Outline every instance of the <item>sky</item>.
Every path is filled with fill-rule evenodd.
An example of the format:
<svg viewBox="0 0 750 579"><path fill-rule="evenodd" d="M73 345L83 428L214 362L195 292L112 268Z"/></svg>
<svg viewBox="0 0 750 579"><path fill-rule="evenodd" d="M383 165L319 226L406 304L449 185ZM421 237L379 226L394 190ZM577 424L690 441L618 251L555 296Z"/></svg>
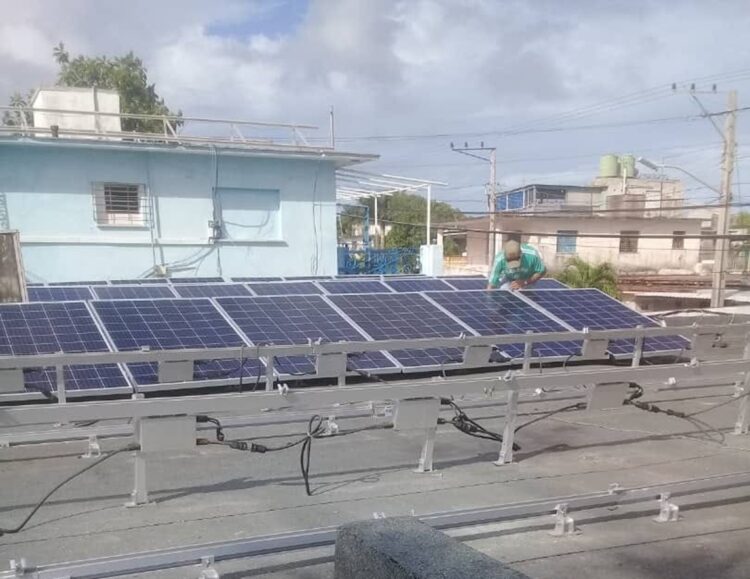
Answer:
<svg viewBox="0 0 750 579"><path fill-rule="evenodd" d="M725 111L728 90L737 89L740 107L750 101L750 4L745 0L606 0L250 0L0 0L0 103L15 91L54 84L56 69L51 49L62 40L73 55L120 55L132 50L145 61L152 82L171 108L186 115L313 124L321 129L310 134L311 142L328 142L329 106L335 109L337 149L381 155L362 169L447 182L433 194L468 212L485 208L484 185L489 179L488 163L452 152L449 143L497 147L499 187L507 188L529 183L588 184L598 171L599 156L608 153L634 154L685 168L711 184L720 184L721 138L690 93L689 86L695 82L697 99L710 111ZM750 111L739 114L735 202L750 201ZM688 199L707 200L716 196L688 178L685 183ZM721 127L725 117L713 118Z"/></svg>

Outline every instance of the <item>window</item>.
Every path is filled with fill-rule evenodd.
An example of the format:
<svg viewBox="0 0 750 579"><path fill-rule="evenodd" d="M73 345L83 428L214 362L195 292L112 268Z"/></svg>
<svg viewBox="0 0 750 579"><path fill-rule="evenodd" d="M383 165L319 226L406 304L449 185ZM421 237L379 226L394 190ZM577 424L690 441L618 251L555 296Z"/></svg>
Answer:
<svg viewBox="0 0 750 579"><path fill-rule="evenodd" d="M686 233L685 231L673 231L672 248L674 250L680 250L684 249L684 237Z"/></svg>
<svg viewBox="0 0 750 579"><path fill-rule="evenodd" d="M620 238L619 253L638 253L638 241L639 231L620 231Z"/></svg>
<svg viewBox="0 0 750 579"><path fill-rule="evenodd" d="M576 244L578 231L574 230L559 230L557 238L556 252L559 254L572 254L576 253Z"/></svg>
<svg viewBox="0 0 750 579"><path fill-rule="evenodd" d="M93 188L95 220L99 225L120 226L143 226L147 224L145 206L146 208L144 189L143 185L122 183L94 183Z"/></svg>
<svg viewBox="0 0 750 579"><path fill-rule="evenodd" d="M232 241L280 241L282 237L281 229L280 200L280 194L278 190L265 189L219 188L217 194L221 209L222 233L225 240ZM306 226L300 223L300 227Z"/></svg>

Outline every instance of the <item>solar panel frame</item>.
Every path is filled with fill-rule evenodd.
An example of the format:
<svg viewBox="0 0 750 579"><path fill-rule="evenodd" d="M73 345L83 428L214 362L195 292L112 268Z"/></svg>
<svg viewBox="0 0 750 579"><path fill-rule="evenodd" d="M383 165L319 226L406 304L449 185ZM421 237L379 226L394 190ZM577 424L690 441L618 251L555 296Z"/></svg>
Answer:
<svg viewBox="0 0 750 579"><path fill-rule="evenodd" d="M343 294L384 293L394 293L389 287L379 280L374 280L343 281L338 279L330 281L315 282L323 289L325 293L332 295Z"/></svg>
<svg viewBox="0 0 750 579"><path fill-rule="evenodd" d="M659 327L658 323L644 315L631 309L600 290L593 288L570 289L563 290L530 289L519 292L523 298L575 330L579 331L586 327L592 330L623 329L635 328L639 325L646 327ZM643 357L677 354L681 354L690 349L690 341L676 333L675 335L645 338L642 353ZM627 358L633 356L635 339L609 340L607 351L615 358ZM631 320L626 324L624 320Z"/></svg>
<svg viewBox="0 0 750 579"><path fill-rule="evenodd" d="M189 298L195 298L202 297L206 298L230 296L251 296L252 293L245 284L239 283L217 283L213 284L179 284L171 288L176 293L178 297Z"/></svg>
<svg viewBox="0 0 750 579"><path fill-rule="evenodd" d="M542 278L530 286L528 289L573 289L562 282L553 278Z"/></svg>
<svg viewBox="0 0 750 579"><path fill-rule="evenodd" d="M58 301L15 304L0 304L0 356L20 356L38 354L97 352L113 351L86 301ZM116 364L82 365L64 365L66 395L70 397L81 396L107 396L132 392L132 388L122 367ZM49 396L56 391L56 368L24 368L25 393L2 395L2 399L23 398L32 393L42 392Z"/></svg>
<svg viewBox="0 0 750 579"><path fill-rule="evenodd" d="M128 300L137 299L156 299L177 297L172 289L169 285L156 284L154 285L129 285L92 286L91 289L95 299L108 300L120 300L124 299Z"/></svg>
<svg viewBox="0 0 750 579"><path fill-rule="evenodd" d="M217 276L211 276L201 277L195 276L197 277L185 277L169 278L170 283L175 284L189 283L193 284L200 283L225 283L226 281L223 277Z"/></svg>
<svg viewBox="0 0 750 579"><path fill-rule="evenodd" d="M116 351L134 351L147 347L152 350L168 350L192 348L246 347L246 341L211 298L171 298L147 300L94 300L91 305ZM254 358L247 358L242 363L239 359L197 360L194 365L193 381L188 384L190 388L238 383L241 367L244 379L260 382L265 373L262 362ZM166 384L158 382L158 363L134 363L126 365L128 372L140 391L154 391L185 388L185 384Z"/></svg>
<svg viewBox="0 0 750 579"><path fill-rule="evenodd" d="M283 281L318 281L320 280L325 281L329 281L334 278L331 276L315 276L312 275L308 276L284 276Z"/></svg>
<svg viewBox="0 0 750 579"><path fill-rule="evenodd" d="M434 304L420 293L379 293L375 294L336 294L324 296L370 339L374 340L427 338L434 337L457 337L463 334L473 335L472 330ZM403 366L405 371L423 371L463 366L463 350L459 348L428 348L416 349L392 350L388 352Z"/></svg>
<svg viewBox="0 0 750 579"><path fill-rule="evenodd" d="M45 284L48 286L93 286L97 285L101 286L104 285L108 285L108 280L100 280L98 281L79 281L57 282L52 282Z"/></svg>
<svg viewBox="0 0 750 579"><path fill-rule="evenodd" d="M448 284L458 291L468 291L486 289L487 285L486 278L479 278L473 277L470 278L442 279Z"/></svg>
<svg viewBox="0 0 750 579"><path fill-rule="evenodd" d="M455 292L456 290L442 280L434 278L423 278L419 279L403 278L399 279L385 280L384 283L394 291L398 293L415 292L446 291Z"/></svg>
<svg viewBox="0 0 750 579"><path fill-rule="evenodd" d="M91 291L90 286L27 286L28 298L30 303L45 302L70 301L85 301L93 299L94 295Z"/></svg>
<svg viewBox="0 0 750 579"><path fill-rule="evenodd" d="M114 285L140 285L163 284L168 284L169 280L166 278L140 278L136 279L123 279L109 280L109 284ZM100 283L95 285L101 285Z"/></svg>
<svg viewBox="0 0 750 579"><path fill-rule="evenodd" d="M287 295L319 295L325 292L320 287L311 281L302 281L298 282L280 282L248 283L247 287L251 290L253 294L258 296Z"/></svg>
<svg viewBox="0 0 750 579"><path fill-rule="evenodd" d="M570 331L567 327L519 297L514 291L474 291L432 292L425 293L428 299L472 329L475 334L484 336L499 335L524 334L528 331L535 333ZM574 341L534 342L532 353L533 358L548 361L556 361L567 360L581 353L582 343ZM523 343L497 345L500 352L509 359L519 360L524 357L525 347Z"/></svg>
<svg viewBox="0 0 750 579"><path fill-rule="evenodd" d="M233 282L245 283L246 282L280 282L284 281L282 277L258 277L247 276L243 277L232 277L229 279Z"/></svg>
<svg viewBox="0 0 750 579"><path fill-rule="evenodd" d="M321 295L297 294L298 295L219 298L215 300L218 305L242 333L244 338L252 345L302 345L319 340L326 342L346 341L351 342L366 342L370 339ZM315 378L315 357L307 356L285 356L276 358L274 362L275 373L281 378ZM348 363L352 369L381 373L400 371L399 365L384 352L375 351L348 356Z"/></svg>

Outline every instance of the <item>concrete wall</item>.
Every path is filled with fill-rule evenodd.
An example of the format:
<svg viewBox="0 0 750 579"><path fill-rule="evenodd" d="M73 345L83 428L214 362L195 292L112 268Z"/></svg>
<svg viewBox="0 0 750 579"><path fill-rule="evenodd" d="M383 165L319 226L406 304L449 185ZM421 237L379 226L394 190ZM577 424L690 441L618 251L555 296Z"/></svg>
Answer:
<svg viewBox="0 0 750 579"><path fill-rule="evenodd" d="M6 226L20 231L26 273L31 280L58 281L136 277L158 265L190 264L178 275L223 276L331 274L336 273L336 214L334 165L331 161L276 159L189 151L148 149L122 150L119 146L94 148L62 143L10 142L0 142L0 207L7 206ZM119 227L96 225L92 191L92 182L116 182L142 184L150 195L152 212L145 227ZM215 243L210 243L209 221L222 212L221 200L226 204L226 237ZM212 196L214 187L219 192L216 208Z"/></svg>

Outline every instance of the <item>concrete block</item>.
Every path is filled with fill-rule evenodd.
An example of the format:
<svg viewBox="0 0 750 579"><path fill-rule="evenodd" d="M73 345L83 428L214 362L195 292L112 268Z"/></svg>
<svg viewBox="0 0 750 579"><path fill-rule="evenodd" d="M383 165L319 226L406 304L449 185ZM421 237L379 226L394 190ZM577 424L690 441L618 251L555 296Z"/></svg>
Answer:
<svg viewBox="0 0 750 579"><path fill-rule="evenodd" d="M344 525L338 529L335 552L335 579L529 579L526 575L509 568L499 561L481 553L411 517L399 517L360 522Z"/></svg>

